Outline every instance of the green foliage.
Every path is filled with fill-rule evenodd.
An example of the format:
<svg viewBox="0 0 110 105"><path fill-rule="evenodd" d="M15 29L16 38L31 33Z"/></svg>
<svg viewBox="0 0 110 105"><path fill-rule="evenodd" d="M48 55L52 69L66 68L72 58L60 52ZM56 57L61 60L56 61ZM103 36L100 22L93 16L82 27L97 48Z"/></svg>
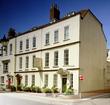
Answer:
<svg viewBox="0 0 110 105"><path fill-rule="evenodd" d="M24 86L23 91L27 92L31 92L31 87L25 87Z"/></svg>
<svg viewBox="0 0 110 105"><path fill-rule="evenodd" d="M53 93L59 93L58 88L55 86L54 86L51 88Z"/></svg>
<svg viewBox="0 0 110 105"><path fill-rule="evenodd" d="M52 93L52 90L49 88L44 88L43 91L45 93Z"/></svg>
<svg viewBox="0 0 110 105"><path fill-rule="evenodd" d="M18 85L17 88L18 91L22 91L22 85Z"/></svg>
<svg viewBox="0 0 110 105"><path fill-rule="evenodd" d="M65 92L66 95L72 95L74 93L74 89L70 86Z"/></svg>
<svg viewBox="0 0 110 105"><path fill-rule="evenodd" d="M11 92L12 92L16 91L16 87L13 85L10 86Z"/></svg>

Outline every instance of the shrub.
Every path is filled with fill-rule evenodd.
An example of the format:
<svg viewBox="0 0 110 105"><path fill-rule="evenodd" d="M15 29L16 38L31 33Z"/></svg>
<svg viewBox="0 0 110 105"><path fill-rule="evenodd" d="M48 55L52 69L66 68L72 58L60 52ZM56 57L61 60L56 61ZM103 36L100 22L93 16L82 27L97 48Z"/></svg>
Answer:
<svg viewBox="0 0 110 105"><path fill-rule="evenodd" d="M31 92L31 87L24 87L23 91L24 90L26 92Z"/></svg>
<svg viewBox="0 0 110 105"><path fill-rule="evenodd" d="M10 86L11 92L12 92L16 91L16 87L13 85Z"/></svg>
<svg viewBox="0 0 110 105"><path fill-rule="evenodd" d="M36 90L37 93L42 93L42 89L39 87L37 87Z"/></svg>
<svg viewBox="0 0 110 105"><path fill-rule="evenodd" d="M71 86L66 90L65 94L68 95L70 95L74 93L74 91L72 87Z"/></svg>
<svg viewBox="0 0 110 105"><path fill-rule="evenodd" d="M20 85L18 85L17 88L18 91L22 91L22 86Z"/></svg>
<svg viewBox="0 0 110 105"><path fill-rule="evenodd" d="M45 93L52 93L52 90L49 88L44 88L43 91Z"/></svg>
<svg viewBox="0 0 110 105"><path fill-rule="evenodd" d="M51 88L53 93L59 93L58 88L55 86L54 86Z"/></svg>

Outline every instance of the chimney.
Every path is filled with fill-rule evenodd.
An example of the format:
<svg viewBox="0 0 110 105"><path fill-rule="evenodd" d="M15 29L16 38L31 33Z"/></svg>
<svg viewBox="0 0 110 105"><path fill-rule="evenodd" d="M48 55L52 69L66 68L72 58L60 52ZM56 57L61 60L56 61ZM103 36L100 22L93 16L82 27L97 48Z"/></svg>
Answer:
<svg viewBox="0 0 110 105"><path fill-rule="evenodd" d="M57 4L53 3L51 6L50 11L50 21L52 22L60 19L60 12L58 8Z"/></svg>

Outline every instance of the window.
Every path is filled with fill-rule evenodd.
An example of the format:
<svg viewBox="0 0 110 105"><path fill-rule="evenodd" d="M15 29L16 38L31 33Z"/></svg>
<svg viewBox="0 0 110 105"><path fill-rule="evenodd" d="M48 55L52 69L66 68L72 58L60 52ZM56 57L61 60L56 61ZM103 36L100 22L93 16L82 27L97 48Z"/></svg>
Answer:
<svg viewBox="0 0 110 105"><path fill-rule="evenodd" d="M36 56L34 54L33 57L33 63L32 61L33 68L37 66L36 65L35 62L36 64L35 60Z"/></svg>
<svg viewBox="0 0 110 105"><path fill-rule="evenodd" d="M8 62L4 62L3 65L3 73L8 73Z"/></svg>
<svg viewBox="0 0 110 105"><path fill-rule="evenodd" d="M7 45L3 47L4 53L6 57L7 55L8 49Z"/></svg>
<svg viewBox="0 0 110 105"><path fill-rule="evenodd" d="M56 31L54 31L54 43L57 43L58 41L58 30Z"/></svg>
<svg viewBox="0 0 110 105"><path fill-rule="evenodd" d="M70 86L73 87L73 74L70 74Z"/></svg>
<svg viewBox="0 0 110 105"><path fill-rule="evenodd" d="M26 49L29 49L29 39L26 39Z"/></svg>
<svg viewBox="0 0 110 105"><path fill-rule="evenodd" d="M64 65L69 65L69 50L64 50Z"/></svg>
<svg viewBox="0 0 110 105"><path fill-rule="evenodd" d="M58 51L55 51L54 54L54 66L58 66Z"/></svg>
<svg viewBox="0 0 110 105"><path fill-rule="evenodd" d="M53 82L53 86L57 87L57 74L54 74Z"/></svg>
<svg viewBox="0 0 110 105"><path fill-rule="evenodd" d="M12 53L12 44L10 44L10 56Z"/></svg>
<svg viewBox="0 0 110 105"><path fill-rule="evenodd" d="M36 37L33 37L33 47L36 47Z"/></svg>
<svg viewBox="0 0 110 105"><path fill-rule="evenodd" d="M49 65L49 53L46 53L45 56L45 67L48 67Z"/></svg>
<svg viewBox="0 0 110 105"><path fill-rule="evenodd" d="M49 45L49 33L47 33L46 36L45 41L45 45Z"/></svg>
<svg viewBox="0 0 110 105"><path fill-rule="evenodd" d="M64 40L68 40L69 38L69 26L65 26L67 27L64 27Z"/></svg>
<svg viewBox="0 0 110 105"><path fill-rule="evenodd" d="M45 82L45 87L48 87L48 74L45 74L45 79L44 77L45 81L44 84Z"/></svg>
<svg viewBox="0 0 110 105"><path fill-rule="evenodd" d="M29 85L28 84L28 75L25 75L25 86Z"/></svg>
<svg viewBox="0 0 110 105"><path fill-rule="evenodd" d="M32 85L35 85L35 75L32 75Z"/></svg>
<svg viewBox="0 0 110 105"><path fill-rule="evenodd" d="M23 42L21 41L20 40L20 45L19 49L22 50L23 46Z"/></svg>
<svg viewBox="0 0 110 105"><path fill-rule="evenodd" d="M4 76L1 76L1 83L4 83Z"/></svg>
<svg viewBox="0 0 110 105"><path fill-rule="evenodd" d="M26 60L26 68L30 67L29 66L29 57L27 55Z"/></svg>
<svg viewBox="0 0 110 105"><path fill-rule="evenodd" d="M22 69L22 57L20 57L19 60L19 68Z"/></svg>

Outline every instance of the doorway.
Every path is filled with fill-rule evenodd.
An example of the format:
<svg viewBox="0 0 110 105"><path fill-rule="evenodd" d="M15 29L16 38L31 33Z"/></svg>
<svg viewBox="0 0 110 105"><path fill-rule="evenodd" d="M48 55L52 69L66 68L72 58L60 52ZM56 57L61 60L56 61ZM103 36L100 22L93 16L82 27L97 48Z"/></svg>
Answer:
<svg viewBox="0 0 110 105"><path fill-rule="evenodd" d="M67 87L67 77L63 77L62 80L62 92L64 93L66 91Z"/></svg>

